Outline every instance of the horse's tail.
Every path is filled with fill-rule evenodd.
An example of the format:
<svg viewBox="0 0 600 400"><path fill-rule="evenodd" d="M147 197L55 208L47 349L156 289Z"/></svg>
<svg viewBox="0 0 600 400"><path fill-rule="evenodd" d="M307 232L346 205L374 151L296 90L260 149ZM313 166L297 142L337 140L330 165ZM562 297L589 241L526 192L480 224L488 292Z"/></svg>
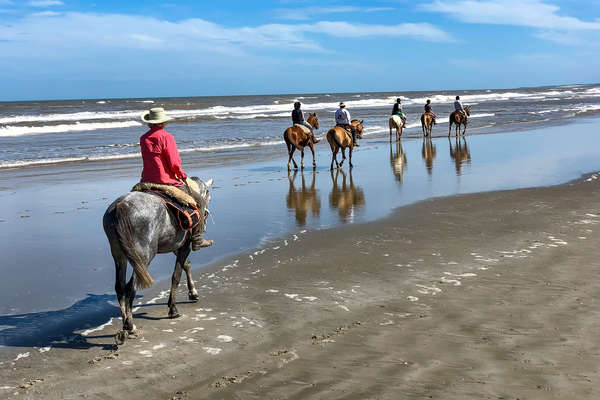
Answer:
<svg viewBox="0 0 600 400"><path fill-rule="evenodd" d="M333 141L338 147L343 149L343 147L339 141L337 137L337 133L335 129L333 127L328 133L328 135L332 134L331 135Z"/></svg>
<svg viewBox="0 0 600 400"><path fill-rule="evenodd" d="M127 218L128 210L127 206L119 202L116 206L116 217L117 221L116 228L122 249L133 268L135 277L134 282L138 288L149 288L154 282L148 271L147 266L142 257L137 251L135 242L133 238L132 228L129 219Z"/></svg>

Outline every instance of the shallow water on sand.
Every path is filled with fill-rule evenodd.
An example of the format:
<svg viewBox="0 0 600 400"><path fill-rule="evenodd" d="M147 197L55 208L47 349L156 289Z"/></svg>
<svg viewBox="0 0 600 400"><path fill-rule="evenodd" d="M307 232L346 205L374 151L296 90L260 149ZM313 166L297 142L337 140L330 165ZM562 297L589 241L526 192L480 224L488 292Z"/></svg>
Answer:
<svg viewBox="0 0 600 400"><path fill-rule="evenodd" d="M346 163L340 171L329 172L330 153L327 143L317 144L317 169L287 173L285 158L216 168L196 169L184 161L184 166L190 175L216 178L210 207L215 223L209 221L207 237L215 240L215 246L191 254L192 265L200 266L224 256L267 244L276 238L287 237L293 244L293 235L304 230L319 229L347 223L363 222L384 217L394 208L428 198L475 192L557 184L600 170L600 118L573 124L528 131L460 138L406 139L399 144L379 139L364 139L354 155L355 168L349 171ZM0 198L3 206L0 212L0 321L8 315L23 314L25 318L39 312L65 309L90 295L113 294L114 268L101 222L104 211L111 202L136 182L140 169L121 168L114 164L71 164L48 169L33 169L3 172L0 176ZM172 272L174 256L158 255L149 268L155 279L166 278ZM311 165L309 151L305 162Z"/></svg>

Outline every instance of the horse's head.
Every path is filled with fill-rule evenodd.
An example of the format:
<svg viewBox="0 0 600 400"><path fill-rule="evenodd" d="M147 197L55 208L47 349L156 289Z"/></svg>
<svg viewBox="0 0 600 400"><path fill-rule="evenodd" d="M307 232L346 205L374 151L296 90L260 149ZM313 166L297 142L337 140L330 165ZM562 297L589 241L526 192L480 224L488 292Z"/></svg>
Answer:
<svg viewBox="0 0 600 400"><path fill-rule="evenodd" d="M470 116L470 110L471 106L469 105L470 106L466 106L464 109L465 112L467 116Z"/></svg>
<svg viewBox="0 0 600 400"><path fill-rule="evenodd" d="M358 138L362 139L363 135L363 121L365 120L352 120L351 123L354 127L356 129Z"/></svg>
<svg viewBox="0 0 600 400"><path fill-rule="evenodd" d="M195 191L200 194L200 196L204 201L204 206L207 210L211 197L210 192L210 188L214 182L212 178L205 182L197 177L193 176L195 177L191 177L191 180L197 184L198 188L191 188ZM200 209L200 204L199 207Z"/></svg>
<svg viewBox="0 0 600 400"><path fill-rule="evenodd" d="M318 118L316 114L317 113L309 113L309 116L307 120L307 123L317 130L319 129L319 125Z"/></svg>

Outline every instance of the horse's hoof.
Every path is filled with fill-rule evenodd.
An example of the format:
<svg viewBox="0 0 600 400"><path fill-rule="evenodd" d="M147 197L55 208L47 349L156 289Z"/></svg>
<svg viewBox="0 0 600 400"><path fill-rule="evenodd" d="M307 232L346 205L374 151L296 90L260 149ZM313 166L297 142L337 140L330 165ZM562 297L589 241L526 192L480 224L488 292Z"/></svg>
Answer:
<svg viewBox="0 0 600 400"><path fill-rule="evenodd" d="M169 318L171 319L175 319L180 317L182 315L176 311L172 312L170 311L168 315Z"/></svg>
<svg viewBox="0 0 600 400"><path fill-rule="evenodd" d="M196 301L200 300L199 299L199 297L198 293L189 292L188 295L189 300Z"/></svg>
<svg viewBox="0 0 600 400"><path fill-rule="evenodd" d="M127 338L127 334L126 331L122 330L120 332L119 330L115 336L115 342L117 346L123 345Z"/></svg>

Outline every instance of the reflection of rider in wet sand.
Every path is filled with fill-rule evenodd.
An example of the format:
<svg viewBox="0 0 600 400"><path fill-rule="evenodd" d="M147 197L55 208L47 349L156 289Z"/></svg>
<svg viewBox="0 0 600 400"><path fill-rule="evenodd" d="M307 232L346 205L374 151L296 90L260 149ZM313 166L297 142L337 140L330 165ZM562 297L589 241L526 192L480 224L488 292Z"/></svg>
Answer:
<svg viewBox="0 0 600 400"><path fill-rule="evenodd" d="M432 172L433 164L436 154L436 147L432 142L431 138L427 137L429 138L424 138L422 146L422 156L429 174L433 173Z"/></svg>
<svg viewBox="0 0 600 400"><path fill-rule="evenodd" d="M393 150L393 145L390 141L390 163L394 174L396 178L399 182L403 182L403 174L406 163L407 165L407 160L406 155L402 147L402 143L398 140L395 145L395 153Z"/></svg>
<svg viewBox="0 0 600 400"><path fill-rule="evenodd" d="M315 187L315 183L316 171L313 170L312 175L312 179L310 187L307 187L305 180L304 171L301 172L301 177L302 181L300 190L297 190L294 185L294 181L298 172L299 171L295 170L292 177L288 170L289 190L286 199L287 208L295 210L296 223L300 226L305 226L308 214L308 210L312 211L313 216L319 217L320 213L321 203L320 197Z"/></svg>
<svg viewBox="0 0 600 400"><path fill-rule="evenodd" d="M354 185L352 174L352 170L349 170L349 184L347 184L346 177L346 173L340 169L336 169L334 178L334 171L330 171L333 186L329 196L330 207L337 208L340 218L344 223L352 220L354 214L354 210L357 209L365 204L365 195L363 189ZM342 174L342 184L341 189L338 185L338 174Z"/></svg>
<svg viewBox="0 0 600 400"><path fill-rule="evenodd" d="M471 160L470 152L465 138L463 136L462 140L456 137L455 145L453 148L452 142L450 138L448 138L449 142L450 157L454 160L457 175L461 175L462 164L470 164Z"/></svg>

